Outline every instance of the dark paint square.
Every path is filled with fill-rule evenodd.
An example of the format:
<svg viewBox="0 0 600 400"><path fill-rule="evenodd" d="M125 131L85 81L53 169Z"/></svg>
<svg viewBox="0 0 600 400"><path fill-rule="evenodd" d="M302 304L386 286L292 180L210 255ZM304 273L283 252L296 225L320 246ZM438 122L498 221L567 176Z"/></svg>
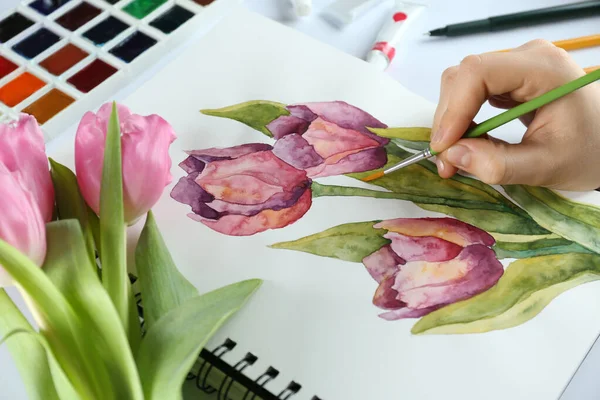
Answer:
<svg viewBox="0 0 600 400"><path fill-rule="evenodd" d="M0 43L6 42L33 25L34 22L22 15L23 14L15 13L0 21Z"/></svg>
<svg viewBox="0 0 600 400"><path fill-rule="evenodd" d="M216 0L192 0L196 3L202 6L207 6L214 2Z"/></svg>
<svg viewBox="0 0 600 400"><path fill-rule="evenodd" d="M76 30L90 21L101 13L100 9L86 2L83 2L77 6L60 17L55 21L60 25L66 29L72 31Z"/></svg>
<svg viewBox="0 0 600 400"><path fill-rule="evenodd" d="M141 32L137 31L132 35L127 38L110 50L110 53L128 63L132 61L152 46L157 43L157 41Z"/></svg>
<svg viewBox="0 0 600 400"><path fill-rule="evenodd" d="M16 64L9 60L4 57L0 56L0 79L16 70L18 67Z"/></svg>
<svg viewBox="0 0 600 400"><path fill-rule="evenodd" d="M168 34L174 31L194 16L194 13L178 5L175 6L161 15L149 24L158 29L164 33Z"/></svg>
<svg viewBox="0 0 600 400"><path fill-rule="evenodd" d="M99 85L115 73L117 72L117 69L103 61L99 59L97 59L92 62L67 80L67 82L75 87L80 91L86 94Z"/></svg>
<svg viewBox="0 0 600 400"><path fill-rule="evenodd" d="M103 0L106 2L112 5L113 5L120 1L121 0Z"/></svg>
<svg viewBox="0 0 600 400"><path fill-rule="evenodd" d="M90 40L99 47L109 41L121 33L129 27L127 24L116 18L112 16L110 16L84 33L83 36Z"/></svg>
<svg viewBox="0 0 600 400"><path fill-rule="evenodd" d="M44 0L37 0L29 4L29 6L43 15L48 15L52 13L57 10L65 4L71 0L50 0L52 1Z"/></svg>
<svg viewBox="0 0 600 400"><path fill-rule="evenodd" d="M56 43L60 41L60 37L46 28L42 28L37 31L12 47L13 50L17 53L28 59L32 59Z"/></svg>

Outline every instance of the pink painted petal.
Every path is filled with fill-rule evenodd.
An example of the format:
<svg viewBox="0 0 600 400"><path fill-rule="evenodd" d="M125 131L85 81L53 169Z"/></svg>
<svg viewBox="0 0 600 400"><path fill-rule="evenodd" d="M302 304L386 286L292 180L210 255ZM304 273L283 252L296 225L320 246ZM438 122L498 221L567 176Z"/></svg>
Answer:
<svg viewBox="0 0 600 400"><path fill-rule="evenodd" d="M380 249L366 257L362 261L370 275L379 283L384 279L395 274L398 270L398 266L407 263L392 250L390 245L385 245Z"/></svg>
<svg viewBox="0 0 600 400"><path fill-rule="evenodd" d="M322 164L324 160L304 138L297 134L290 134L278 140L274 146L273 153L279 158L296 168L305 170L308 168Z"/></svg>
<svg viewBox="0 0 600 400"><path fill-rule="evenodd" d="M411 285L406 283L406 276L397 275L397 280L393 287L400 292L400 299L408 304L412 308L425 308L437 305L445 305L469 298L487 290L496 284L504 272L502 264L496 258L494 251L485 246L477 244L466 247L463 251L455 260L439 263L411 262L402 267L412 271L413 275L420 272L423 277L412 282L413 288L407 288ZM438 278L443 274L453 278L443 282Z"/></svg>
<svg viewBox="0 0 600 400"><path fill-rule="evenodd" d="M287 135L295 133L297 134L301 134L306 131L309 125L309 122L301 118L300 118L291 115L287 116L282 116L274 120L266 126L268 130L272 133L275 139L280 139Z"/></svg>
<svg viewBox="0 0 600 400"><path fill-rule="evenodd" d="M292 193L299 183L307 181L306 173L291 166L278 158L271 152L259 152L246 155L236 159L211 162L198 177L196 181L200 186L216 198L227 202L241 204L257 204L262 203L278 192Z"/></svg>
<svg viewBox="0 0 600 400"><path fill-rule="evenodd" d="M137 115L131 115L127 120L123 121L122 150L122 158L125 216L126 222L132 222L148 212L160 198L166 186L172 182L170 171L172 163L169 153L169 147L176 137L172 127L163 119L157 115L152 115L144 117Z"/></svg>
<svg viewBox="0 0 600 400"><path fill-rule="evenodd" d="M377 141L381 144L387 144L390 140L373 135L366 127L375 128L386 128L387 126L366 112L343 101L334 101L332 102L317 102L304 104L309 110L316 114L321 118L326 120L343 128L359 131L363 133Z"/></svg>
<svg viewBox="0 0 600 400"><path fill-rule="evenodd" d="M0 163L0 210L2 210L2 217L0 221L0 238L20 251L31 259L36 265L41 266L45 258L46 248L45 223L34 194L27 189L26 183L19 172L10 172L4 165ZM0 286L6 286L11 284L12 280L9 274L0 267Z"/></svg>
<svg viewBox="0 0 600 400"><path fill-rule="evenodd" d="M205 163L221 160L233 160L248 154L264 151L272 150L272 145L261 143L250 143L237 146L222 148L213 148L187 151L187 154Z"/></svg>
<svg viewBox="0 0 600 400"><path fill-rule="evenodd" d="M455 258L464 248L448 241L434 237L416 237L406 236L393 232L389 232L383 236L392 241L391 248L394 252L407 261L425 261L432 262L447 261Z"/></svg>
<svg viewBox="0 0 600 400"><path fill-rule="evenodd" d="M361 151L357 153L351 154L334 164L329 164L330 159L319 165L306 170L309 177L314 178L340 175L344 174L369 171L383 167L387 161L387 154L385 148L379 147Z"/></svg>
<svg viewBox="0 0 600 400"><path fill-rule="evenodd" d="M307 106L303 105L291 105L287 107L286 107L292 116L294 116L302 119L308 122L311 122L318 117L317 115L310 110Z"/></svg>
<svg viewBox="0 0 600 400"><path fill-rule="evenodd" d="M203 219L194 214L189 215L190 218L201 221L206 226L218 232L232 236L249 236L270 229L282 228L293 223L299 219L307 212L311 205L312 199L311 191L307 190L300 198L296 204L290 208L277 211L271 210L265 210L251 217L236 215L228 215L223 217L216 221Z"/></svg>
<svg viewBox="0 0 600 400"><path fill-rule="evenodd" d="M322 118L318 118L311 123L308 130L302 136L315 150L320 156L328 160L329 163L335 163L349 155L366 149L379 147L381 145L376 140L356 130L343 128Z"/></svg>
<svg viewBox="0 0 600 400"><path fill-rule="evenodd" d="M49 170L48 160L46 154L43 134L34 117L21 113L19 120L10 124L0 124L0 162L11 172L19 172L26 187L33 195L39 207L45 222L51 222L54 208L54 190Z"/></svg>
<svg viewBox="0 0 600 400"><path fill-rule="evenodd" d="M421 309L412 309L407 307L399 309L386 312L379 315L382 319L390 321L402 319L413 318L419 318L428 314L440 308L439 306L430 307Z"/></svg>
<svg viewBox="0 0 600 400"><path fill-rule="evenodd" d="M397 218L399 219L386 220L379 223L373 227L380 229L385 229L391 232L399 233L403 235L416 237L431 236L443 239L463 247L472 244L482 244L488 246L492 246L495 242L494 238L486 232L473 226L452 218Z"/></svg>
<svg viewBox="0 0 600 400"><path fill-rule="evenodd" d="M395 277L393 276L389 276L382 280L375 293L373 300L373 304L378 307L384 309L392 310L401 308L406 306L406 304L398 299L398 292L393 288Z"/></svg>

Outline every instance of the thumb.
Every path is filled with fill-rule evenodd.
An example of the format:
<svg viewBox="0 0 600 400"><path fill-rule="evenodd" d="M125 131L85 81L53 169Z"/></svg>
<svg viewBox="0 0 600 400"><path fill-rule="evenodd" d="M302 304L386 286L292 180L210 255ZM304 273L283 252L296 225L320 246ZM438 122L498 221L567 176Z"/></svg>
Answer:
<svg viewBox="0 0 600 400"><path fill-rule="evenodd" d="M510 144L493 138L491 139L462 139L448 149L444 157L449 163L462 170L475 176L482 181L488 184L524 184L538 186L542 186L550 172L550 168L544 168L549 159L543 155L547 152L539 143L530 143Z"/></svg>

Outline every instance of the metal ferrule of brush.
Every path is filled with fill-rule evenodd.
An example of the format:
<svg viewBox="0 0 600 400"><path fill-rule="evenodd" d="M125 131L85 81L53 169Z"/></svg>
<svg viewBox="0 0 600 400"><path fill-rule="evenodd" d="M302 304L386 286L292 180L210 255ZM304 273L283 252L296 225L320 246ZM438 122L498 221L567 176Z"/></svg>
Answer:
<svg viewBox="0 0 600 400"><path fill-rule="evenodd" d="M410 165L417 163L421 161L432 157L433 155L429 148L408 158L395 165L391 168L385 171L386 173L390 173Z"/></svg>

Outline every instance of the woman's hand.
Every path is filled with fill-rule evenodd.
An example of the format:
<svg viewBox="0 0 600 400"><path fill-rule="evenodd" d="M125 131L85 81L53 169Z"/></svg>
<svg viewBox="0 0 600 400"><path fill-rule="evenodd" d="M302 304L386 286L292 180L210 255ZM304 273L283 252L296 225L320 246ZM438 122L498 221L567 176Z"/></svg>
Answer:
<svg viewBox="0 0 600 400"><path fill-rule="evenodd" d="M440 177L449 178L459 169L469 173L489 184L522 184L568 190L592 190L600 187L600 83L594 83L549 104L520 119L528 127L521 143L511 144L492 138L461 139L485 101L498 108L511 108L586 74L570 57L567 52L546 41L536 40L506 53L489 53L466 57L459 66L448 68L442 76L440 100L435 115L431 143L433 150L440 152L436 161Z"/></svg>

